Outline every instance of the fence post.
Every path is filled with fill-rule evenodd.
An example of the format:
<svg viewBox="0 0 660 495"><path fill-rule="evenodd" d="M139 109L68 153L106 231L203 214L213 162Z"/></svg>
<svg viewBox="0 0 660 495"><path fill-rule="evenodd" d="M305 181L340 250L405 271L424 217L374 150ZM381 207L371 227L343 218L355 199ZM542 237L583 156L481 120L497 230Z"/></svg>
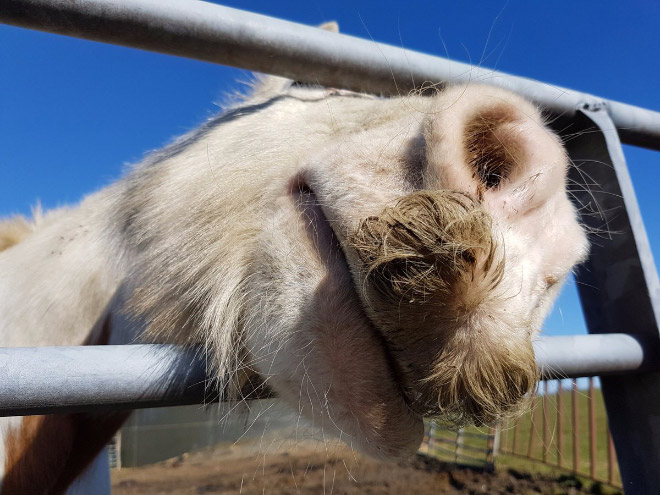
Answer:
<svg viewBox="0 0 660 495"><path fill-rule="evenodd" d="M501 429L499 425L495 428L493 436L493 444L492 448L493 452L493 463L495 462L495 458L496 458L500 451L501 443Z"/></svg>
<svg viewBox="0 0 660 495"><path fill-rule="evenodd" d="M436 425L434 421L430 422L429 432L428 449L428 453L434 455L435 453L436 435Z"/></svg>
<svg viewBox="0 0 660 495"><path fill-rule="evenodd" d="M543 447L542 458L544 463L546 463L548 455L549 447L549 442L548 444L549 436L548 413L548 380L543 380L543 389L542 410L543 418L542 416L543 430Z"/></svg>
<svg viewBox="0 0 660 495"><path fill-rule="evenodd" d="M513 437L512 454L516 455L517 451L517 441L519 426L519 421L515 420L517 421L514 421L513 432Z"/></svg>
<svg viewBox="0 0 660 495"><path fill-rule="evenodd" d="M501 451L503 453L509 453L509 433L511 421L507 420L503 425L498 425L498 429L500 430L500 435L499 440L498 451Z"/></svg>
<svg viewBox="0 0 660 495"><path fill-rule="evenodd" d="M463 451L464 436L463 433L464 433L464 429L463 428L459 428L457 432L456 442L455 447L455 456L454 462L457 463L460 456L462 455Z"/></svg>
<svg viewBox="0 0 660 495"><path fill-rule="evenodd" d="M608 482L612 485L614 482L614 469L616 462L616 460L612 438L609 424L608 424L606 437L608 456Z"/></svg>
<svg viewBox="0 0 660 495"><path fill-rule="evenodd" d="M563 461L563 397L562 379L558 380L557 401L557 465L561 468Z"/></svg>
<svg viewBox="0 0 660 495"><path fill-rule="evenodd" d="M589 428L590 450L590 477L595 480L596 477L596 427L595 408L594 385L594 378L590 376L589 381Z"/></svg>
<svg viewBox="0 0 660 495"><path fill-rule="evenodd" d="M531 458L533 457L534 443L536 431L536 425L535 420L537 401L533 397L531 404L532 406L530 412L530 435L528 444L527 457Z"/></svg>
<svg viewBox="0 0 660 495"><path fill-rule="evenodd" d="M589 333L611 333L634 327L635 331L648 341L655 353L660 346L659 321L660 305L660 284L641 216L615 125L604 107L591 106L581 109L566 131L571 137L565 140L566 149L575 165L569 172L569 182L574 185L571 193L582 214L581 221L600 235L592 242L590 258L578 272L578 288ZM602 376L601 383L624 488L626 495L657 493L660 482L660 373L655 372L629 376ZM647 355L646 359L658 360Z"/></svg>
<svg viewBox="0 0 660 495"><path fill-rule="evenodd" d="M572 427L573 433L572 437L573 441L573 472L578 473L579 469L579 428L578 405L578 394L577 379L572 379Z"/></svg>
<svg viewBox="0 0 660 495"><path fill-rule="evenodd" d="M495 453L496 437L498 433L498 428L489 428L488 431L486 443L486 451L485 468L488 470L493 471L495 462Z"/></svg>

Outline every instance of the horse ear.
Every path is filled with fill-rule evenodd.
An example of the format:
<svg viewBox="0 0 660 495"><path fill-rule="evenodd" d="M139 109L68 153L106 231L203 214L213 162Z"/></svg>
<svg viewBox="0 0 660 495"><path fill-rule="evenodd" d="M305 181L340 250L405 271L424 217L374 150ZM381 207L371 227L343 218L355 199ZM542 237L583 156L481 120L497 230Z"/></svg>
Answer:
<svg viewBox="0 0 660 495"><path fill-rule="evenodd" d="M318 26L320 29L335 33L339 33L339 27L337 22L335 21L330 21L322 24Z"/></svg>
<svg viewBox="0 0 660 495"><path fill-rule="evenodd" d="M284 93L292 85L292 80L283 77L259 73L253 73L254 80L251 82L252 90L247 99L247 100L254 103L259 103L273 98Z"/></svg>
<svg viewBox="0 0 660 495"><path fill-rule="evenodd" d="M253 90L250 96L249 100L266 100L282 94L290 87L293 82L292 80L282 77L256 73L254 75ZM339 27L337 21L329 21L319 25L318 28L333 33L339 33Z"/></svg>
<svg viewBox="0 0 660 495"><path fill-rule="evenodd" d="M427 142L435 144L427 150L427 161L436 165L430 169L435 172L434 183L438 188L459 190L478 200L490 203L492 211L503 211L508 214L521 215L543 204L550 196L562 192L565 186L567 168L569 163L559 138L546 127L540 112L535 106L518 96L494 87L472 84L447 89L437 100L437 105L425 128Z"/></svg>

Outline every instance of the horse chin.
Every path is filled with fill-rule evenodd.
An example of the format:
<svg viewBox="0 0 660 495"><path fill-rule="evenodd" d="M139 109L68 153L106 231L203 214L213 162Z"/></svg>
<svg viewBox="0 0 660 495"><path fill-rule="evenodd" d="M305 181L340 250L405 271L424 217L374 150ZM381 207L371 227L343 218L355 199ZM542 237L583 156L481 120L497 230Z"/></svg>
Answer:
<svg viewBox="0 0 660 495"><path fill-rule="evenodd" d="M423 419L411 410L407 403L389 352L381 335L366 316L353 284L351 273L340 245L313 192L303 189L296 189L277 201L277 211L262 237L264 246L269 246L268 253L257 263L256 272L252 277L253 291L268 294L247 309L246 343L253 364L277 396L296 409L308 423L340 438L372 457L389 459L405 457L415 452L423 438Z"/></svg>

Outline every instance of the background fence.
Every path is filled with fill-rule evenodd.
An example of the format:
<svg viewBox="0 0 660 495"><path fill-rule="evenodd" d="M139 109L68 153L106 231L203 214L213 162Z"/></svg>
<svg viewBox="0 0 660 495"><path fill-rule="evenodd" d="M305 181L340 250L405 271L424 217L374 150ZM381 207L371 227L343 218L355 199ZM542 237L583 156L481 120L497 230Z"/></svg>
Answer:
<svg viewBox="0 0 660 495"><path fill-rule="evenodd" d="M423 442L419 449L421 453L441 460L464 465L475 466L489 470L493 470L495 466L497 442L498 438L497 431L492 428L483 429L471 428L461 428L457 430L444 428L436 423L431 421L427 423Z"/></svg>
<svg viewBox="0 0 660 495"><path fill-rule="evenodd" d="M539 384L538 393L533 399L531 410L520 417L508 421L496 428L473 428L450 430L429 422L421 452L445 461L491 469L496 467L523 467L527 470L542 472L559 470L620 488L622 484L602 394L593 377L579 379L545 380Z"/></svg>

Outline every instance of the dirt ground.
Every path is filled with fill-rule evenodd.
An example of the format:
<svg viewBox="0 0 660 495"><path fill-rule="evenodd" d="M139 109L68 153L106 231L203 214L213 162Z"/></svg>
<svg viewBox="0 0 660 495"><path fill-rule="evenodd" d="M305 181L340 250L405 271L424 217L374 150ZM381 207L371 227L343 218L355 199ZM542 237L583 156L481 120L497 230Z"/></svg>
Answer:
<svg viewBox="0 0 660 495"><path fill-rule="evenodd" d="M394 494L441 495L447 494L494 495L506 494L533 495L574 495L602 493L597 487L583 488L577 479L570 477L552 479L505 470L492 473L483 470L447 464L419 455L408 461L395 464L375 461L359 455L342 445L326 446L321 443L307 440L278 445L277 449L261 440L221 446L140 468L125 468L112 472L113 495L232 494L260 495L303 494L334 494L338 495L361 494L375 495Z"/></svg>

